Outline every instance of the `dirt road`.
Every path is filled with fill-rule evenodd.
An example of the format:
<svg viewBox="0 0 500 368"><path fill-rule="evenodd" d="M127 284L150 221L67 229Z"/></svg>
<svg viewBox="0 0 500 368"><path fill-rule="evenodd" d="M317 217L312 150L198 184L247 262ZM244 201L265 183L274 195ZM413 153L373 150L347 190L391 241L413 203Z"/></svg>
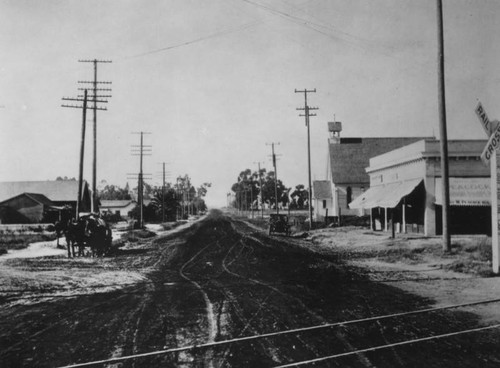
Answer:
<svg viewBox="0 0 500 368"><path fill-rule="evenodd" d="M342 325L221 344L216 342L256 335L416 310L432 307L432 300L412 295L392 286L371 281L333 256L311 252L306 241L281 237L270 238L263 232L219 212L212 212L208 217L188 228L105 259L67 259L60 257L49 257L37 260L7 260L0 264L3 290L0 294L0 367L55 367L100 360L107 360L195 345L199 347L154 355L106 362L95 366L117 367L271 367L384 345L480 327L479 317L469 312L453 309ZM500 334L496 329L477 332L339 357L318 362L315 367L495 367L500 363L497 345Z"/></svg>

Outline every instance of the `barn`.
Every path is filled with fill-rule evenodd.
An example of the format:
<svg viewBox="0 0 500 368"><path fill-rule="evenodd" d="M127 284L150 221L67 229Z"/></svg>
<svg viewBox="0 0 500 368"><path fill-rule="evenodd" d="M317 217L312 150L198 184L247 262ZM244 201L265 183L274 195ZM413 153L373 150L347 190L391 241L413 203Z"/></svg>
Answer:
<svg viewBox="0 0 500 368"><path fill-rule="evenodd" d="M64 208L69 208L72 213L76 210L76 206L78 194L78 181L72 180L55 181L29 181L7 182L0 182L0 206L4 209L0 212L4 214L0 220L4 223L18 223L23 220L23 222L40 222L45 216L43 215L52 210L52 218L47 221L53 221L57 220L58 214L57 212ZM84 181L82 187L81 210L83 212L90 211L91 205L91 196L87 182Z"/></svg>
<svg viewBox="0 0 500 368"><path fill-rule="evenodd" d="M7 208L0 219L1 223L39 223L43 220L49 210L53 208L53 203L48 198L41 194L33 193L22 193L7 200L0 203L0 207Z"/></svg>

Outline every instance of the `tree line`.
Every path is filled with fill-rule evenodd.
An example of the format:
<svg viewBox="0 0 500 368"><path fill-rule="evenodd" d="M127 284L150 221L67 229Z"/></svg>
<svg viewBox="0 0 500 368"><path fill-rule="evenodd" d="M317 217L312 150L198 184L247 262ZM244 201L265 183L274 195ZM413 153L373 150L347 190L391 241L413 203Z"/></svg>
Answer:
<svg viewBox="0 0 500 368"><path fill-rule="evenodd" d="M304 209L308 207L309 194L304 185L298 183L294 188L285 186L280 179L276 180L275 172L266 170L264 167L259 170L255 171L248 169L241 171L231 189L233 193L233 199L230 205L241 210L259 209L261 200L265 207L272 208L276 208L276 204L282 208L287 207L291 209Z"/></svg>
<svg viewBox="0 0 500 368"><path fill-rule="evenodd" d="M185 219L190 215L196 215L207 210L207 208L204 198L212 184L207 182L197 186L193 185L191 178L187 175L177 177L175 183L166 182L164 186L153 186L145 182L143 184L143 198L147 200L148 204L143 206L143 215L145 221L174 221L178 219ZM130 190L128 182L124 188L114 185L107 185L98 192L99 200L131 200L137 198L137 187ZM129 217L139 219L140 209L138 204L129 214Z"/></svg>

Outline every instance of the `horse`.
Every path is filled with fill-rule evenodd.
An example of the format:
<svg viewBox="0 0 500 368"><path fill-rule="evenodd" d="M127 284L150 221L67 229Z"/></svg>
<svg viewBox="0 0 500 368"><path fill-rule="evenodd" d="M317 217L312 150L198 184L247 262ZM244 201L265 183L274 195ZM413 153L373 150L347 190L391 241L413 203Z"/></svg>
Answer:
<svg viewBox="0 0 500 368"><path fill-rule="evenodd" d="M68 259L72 256L75 257L75 246L79 247L78 248L78 255L82 256L84 252L85 243L85 223L79 220L75 221L76 220L69 220L66 227L65 234L66 241L68 253Z"/></svg>
<svg viewBox="0 0 500 368"><path fill-rule="evenodd" d="M62 221L56 221L54 224L54 229L56 233L57 244L55 245L59 248L60 246L59 239L63 234L64 236L67 228L67 224L66 224Z"/></svg>

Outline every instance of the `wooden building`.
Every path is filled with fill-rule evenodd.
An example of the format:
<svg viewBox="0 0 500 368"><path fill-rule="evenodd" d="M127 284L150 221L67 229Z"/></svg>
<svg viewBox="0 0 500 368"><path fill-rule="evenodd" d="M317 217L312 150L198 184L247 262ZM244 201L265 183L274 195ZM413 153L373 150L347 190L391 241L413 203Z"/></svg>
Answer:
<svg viewBox="0 0 500 368"><path fill-rule="evenodd" d="M424 137L397 137L363 138L341 138L340 135L342 128L341 122L328 122L328 128L330 136L328 142L328 152L327 179L331 182L333 205L331 216L343 216L347 215L358 216L364 214L359 208L353 209L349 207L349 203L362 194L370 187L370 177L366 171L372 157L382 154L418 141L424 139Z"/></svg>
<svg viewBox="0 0 500 368"><path fill-rule="evenodd" d="M41 220L40 213L43 206L43 211L47 211L49 207L54 210L59 211L64 208L69 208L69 212L75 213L78 194L78 181L71 180L57 181L33 181L11 182L0 182L0 201L3 207L9 207L10 211L4 210L3 212L12 214L15 212L20 214L30 221L36 219ZM91 208L91 197L87 182L83 182L80 212L88 212ZM59 214L53 214L54 219L49 220L54 221L58 219Z"/></svg>
<svg viewBox="0 0 500 368"><path fill-rule="evenodd" d="M53 208L53 203L48 198L41 194L33 193L22 193L7 200L0 203L0 207L6 207L11 210L5 212L6 216L0 220L3 223L38 223L42 221L51 208ZM14 211L21 216L14 215Z"/></svg>
<svg viewBox="0 0 500 368"><path fill-rule="evenodd" d="M366 172L370 179L370 188L364 193L349 204L352 209L368 209L373 220L372 225L379 224L382 230L392 230L392 223L400 232L420 232L426 235L442 235L442 179L439 140L425 139L372 158ZM481 153L486 144L486 140L449 140L448 145L450 192L450 234L491 234L490 169L479 160Z"/></svg>
<svg viewBox="0 0 500 368"><path fill-rule="evenodd" d="M317 221L325 221L325 217L333 217L333 205L332 186L330 180L323 180L321 181L313 181L313 196L314 220Z"/></svg>
<svg viewBox="0 0 500 368"><path fill-rule="evenodd" d="M134 200L101 200L100 209L101 213L110 213L116 215L118 215L123 218L128 218L128 213L131 211L137 206L137 202Z"/></svg>

